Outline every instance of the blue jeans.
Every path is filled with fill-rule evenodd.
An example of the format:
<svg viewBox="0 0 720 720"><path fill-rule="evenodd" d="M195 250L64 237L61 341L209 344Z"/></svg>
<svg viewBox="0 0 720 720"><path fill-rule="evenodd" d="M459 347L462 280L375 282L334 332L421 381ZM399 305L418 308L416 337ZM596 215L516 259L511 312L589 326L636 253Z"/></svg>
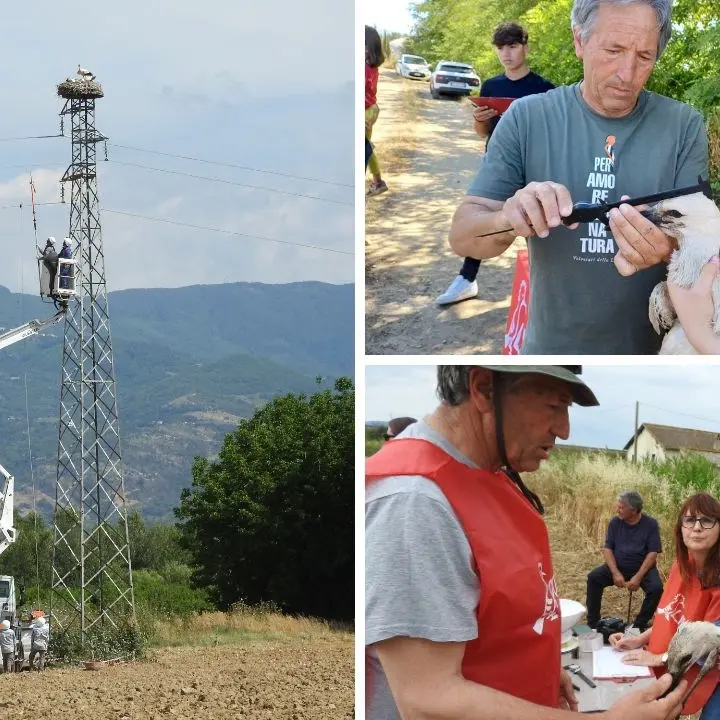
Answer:
<svg viewBox="0 0 720 720"><path fill-rule="evenodd" d="M720 720L720 684L719 684L704 707L699 720Z"/></svg>

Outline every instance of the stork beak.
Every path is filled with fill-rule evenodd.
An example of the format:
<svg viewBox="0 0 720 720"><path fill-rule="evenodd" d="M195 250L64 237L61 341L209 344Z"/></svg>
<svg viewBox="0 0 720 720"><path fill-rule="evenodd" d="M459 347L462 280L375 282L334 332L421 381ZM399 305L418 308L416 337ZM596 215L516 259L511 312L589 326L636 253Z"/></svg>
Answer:
<svg viewBox="0 0 720 720"><path fill-rule="evenodd" d="M663 216L659 209L659 204L656 204L641 212L642 216L644 217L657 226L662 227L664 223Z"/></svg>
<svg viewBox="0 0 720 720"><path fill-rule="evenodd" d="M668 690L663 695L663 697L670 693L678 686L693 663L697 658L692 657L684 663L678 663L676 667L672 667L674 663L667 669L672 678L671 684Z"/></svg>

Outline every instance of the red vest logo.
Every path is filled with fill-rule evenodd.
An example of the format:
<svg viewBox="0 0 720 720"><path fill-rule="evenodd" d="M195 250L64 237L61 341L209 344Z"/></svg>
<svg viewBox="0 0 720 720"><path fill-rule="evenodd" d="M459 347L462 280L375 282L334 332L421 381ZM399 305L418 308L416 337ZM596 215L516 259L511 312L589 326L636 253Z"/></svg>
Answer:
<svg viewBox="0 0 720 720"><path fill-rule="evenodd" d="M683 594L679 593L674 596L674 597L667 605L656 610L656 614L664 616L669 621L673 621L677 626L686 621L684 616L685 598Z"/></svg>
<svg viewBox="0 0 720 720"><path fill-rule="evenodd" d="M552 621L557 620L560 616L560 603L556 584L556 580L554 576L547 582L542 563L540 561L538 568L541 580L545 587L545 600L543 614L533 625L533 631L538 634L542 634L545 620Z"/></svg>

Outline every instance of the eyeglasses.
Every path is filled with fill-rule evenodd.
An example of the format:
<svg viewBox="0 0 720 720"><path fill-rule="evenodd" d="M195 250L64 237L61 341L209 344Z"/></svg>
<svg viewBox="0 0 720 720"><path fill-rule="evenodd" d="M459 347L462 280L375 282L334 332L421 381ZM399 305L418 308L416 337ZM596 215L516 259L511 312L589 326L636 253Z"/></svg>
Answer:
<svg viewBox="0 0 720 720"><path fill-rule="evenodd" d="M682 523L683 527L690 529L694 528L696 523L699 522L702 529L712 529L718 522L718 518L711 518L703 516L694 516L691 515L682 517Z"/></svg>

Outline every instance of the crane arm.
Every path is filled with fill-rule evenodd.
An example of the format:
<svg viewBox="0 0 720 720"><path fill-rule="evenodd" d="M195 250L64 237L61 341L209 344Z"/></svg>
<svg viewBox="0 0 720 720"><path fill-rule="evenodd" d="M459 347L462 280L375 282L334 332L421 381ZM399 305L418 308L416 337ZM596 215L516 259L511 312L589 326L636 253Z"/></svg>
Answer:
<svg viewBox="0 0 720 720"><path fill-rule="evenodd" d="M0 555L15 541L16 531L13 524L14 510L14 478L0 464L0 525ZM65 310L61 310L53 316L45 320L33 320L15 329L0 334L0 349L7 347L15 343L39 333L40 331L59 323L65 315Z"/></svg>
<svg viewBox="0 0 720 720"><path fill-rule="evenodd" d="M11 475L0 465L0 483L2 483L2 493L0 496L0 555L16 540L16 531L13 523L14 501L14 477Z"/></svg>
<svg viewBox="0 0 720 720"><path fill-rule="evenodd" d="M58 323L63 319L66 310L61 310L53 316L45 320L32 320L25 324L12 330L0 334L0 349L4 348L29 337L37 334L41 331Z"/></svg>

